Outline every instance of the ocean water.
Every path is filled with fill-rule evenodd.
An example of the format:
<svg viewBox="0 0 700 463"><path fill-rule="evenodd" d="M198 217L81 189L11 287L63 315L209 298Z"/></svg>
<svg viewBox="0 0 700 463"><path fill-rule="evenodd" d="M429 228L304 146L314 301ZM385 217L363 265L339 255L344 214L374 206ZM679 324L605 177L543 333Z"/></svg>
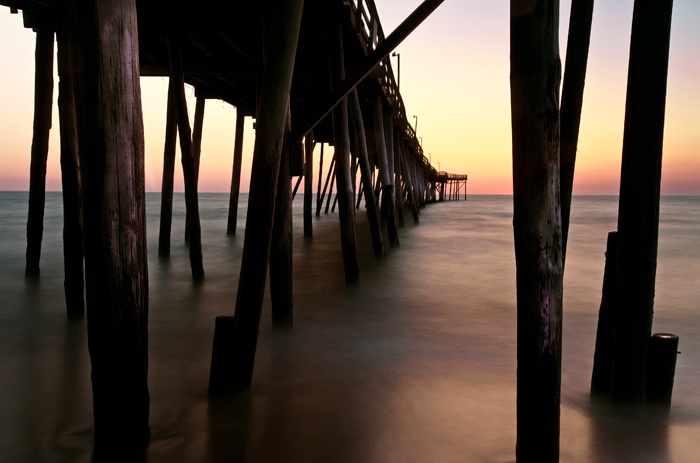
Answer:
<svg viewBox="0 0 700 463"><path fill-rule="evenodd" d="M269 298L265 302L252 389L229 400L208 401L207 388L215 316L233 313L244 233L247 197L240 198L238 236L225 236L228 195L200 194L205 279L202 285L192 285L184 237L184 198L175 197L171 257L157 258L159 194L147 194L150 297L149 346L152 441L148 451L148 462L511 462L515 460L516 339L515 276L511 196L471 196L466 200L430 205L421 211L421 225L413 225L409 213L400 232L401 247L388 249L385 261L374 260L364 210L358 210L358 237L361 271L360 282L349 286L344 283L337 213L314 219L314 240L303 240L301 196L294 203L294 329L281 331L271 328ZM616 228L617 197L574 197L565 279L561 427L561 462L694 462L700 457L700 197L663 197L661 207L654 331L676 333L680 340L672 407L667 418L590 401L589 390L607 232ZM24 263L27 192L1 192L0 203L0 462L58 462L91 461L92 446L90 367L84 321L67 322L63 298L61 193L48 193L40 280L24 280Z"/></svg>

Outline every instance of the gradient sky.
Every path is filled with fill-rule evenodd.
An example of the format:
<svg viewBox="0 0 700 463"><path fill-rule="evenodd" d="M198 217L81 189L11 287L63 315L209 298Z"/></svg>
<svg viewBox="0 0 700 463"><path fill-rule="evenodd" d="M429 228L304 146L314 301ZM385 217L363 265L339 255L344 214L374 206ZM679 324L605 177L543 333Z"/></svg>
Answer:
<svg viewBox="0 0 700 463"><path fill-rule="evenodd" d="M512 194L509 64L509 1L446 0L421 26L397 48L401 62L401 91L411 123L417 115L417 135L422 138L424 150L438 169L469 175L469 192L476 194ZM574 194L618 194L619 186L627 71L633 0L596 1L594 15L574 188ZM700 26L700 0L675 0L674 5L669 69L662 184L662 194L700 194ZM21 15L11 15L8 8L0 7L0 123L0 190L28 190L33 103L34 33L23 28ZM231 173L235 109L218 100L208 100L204 125L199 191L228 191ZM166 78L143 78L142 88L146 145L146 190L160 191L167 87ZM375 0L386 36L420 4L421 0ZM60 176L57 111L54 111L46 189L60 191ZM247 190L254 135L251 120L247 123L244 144L243 191ZM570 1L561 1L560 50L564 62ZM176 190L183 191L183 182L178 160L176 174ZM193 89L187 88L189 110L194 111ZM397 59L392 57L395 75L397 71Z"/></svg>

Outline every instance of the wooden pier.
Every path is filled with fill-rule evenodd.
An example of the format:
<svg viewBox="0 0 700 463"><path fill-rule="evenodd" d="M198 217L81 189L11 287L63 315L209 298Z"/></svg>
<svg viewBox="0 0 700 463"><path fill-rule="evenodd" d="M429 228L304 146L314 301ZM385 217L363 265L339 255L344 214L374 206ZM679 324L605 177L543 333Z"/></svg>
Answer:
<svg viewBox="0 0 700 463"><path fill-rule="evenodd" d="M223 378L224 384L210 384L210 392L250 387L268 263L275 325L291 325L293 318L291 251L291 177L305 178L304 236L312 238L313 151L317 144L334 146L328 202L336 188L346 281L352 282L360 278L355 239L355 198L363 192L377 258L384 259L383 226L392 246L398 246L404 208L408 208L417 224L421 210L461 176L439 175L427 160L407 116L388 56L443 0L427 0L387 37L371 0L289 0L177 3L139 1L89 2L38 0L1 0L14 13L22 12L25 26L37 32L37 76L26 273L39 276L43 220L45 172L51 103L54 36L58 53L61 150L65 216L66 301L69 317L79 318L87 308L89 345L93 368L96 448L141 447L148 439L147 335L148 301L147 263L145 259L143 159L144 151L139 82L141 75L170 77L163 173L159 257L168 259L171 237L173 180L177 133L185 182L186 228L192 276L197 281L206 277L206 257L202 253L197 184L206 99L218 99L236 107L238 113L228 226L222 233L234 234L240 181L243 120L251 116L257 123L241 273L229 341L218 339L214 346L233 346L230 353L213 352L212 379ZM193 86L197 102L194 121L189 120L183 85ZM323 149L317 175L323 171ZM461 187L446 199L457 199ZM106 23L118 25L116 29L102 27ZM353 167L360 169L359 183Z"/></svg>
<svg viewBox="0 0 700 463"><path fill-rule="evenodd" d="M212 357L210 393L224 394L251 386L263 299L269 274L274 326L289 326L293 323L291 203L294 193L291 178L304 176L304 238L312 239L314 150L320 143L316 216L327 190L326 210L337 201L345 281L353 285L360 277L355 214L364 196L375 257L386 258L384 235L397 247L406 209L418 225L421 208L435 201L466 199L467 175L437 172L426 157L408 118L388 56L444 0L425 0L389 36L384 34L373 0L264 0L176 2L137 0L0 0L13 14L22 11L25 26L36 31L35 117L32 143L26 263L26 278L39 278L54 51L54 36L57 50L64 224L65 289L68 317L79 318L87 313L88 343L92 366L95 460L138 461L149 441L148 338L148 278L145 227L144 147L140 76L161 76L170 78L163 174L159 256L169 256L176 137L179 133L185 189L187 237L192 278L197 283L206 277L198 206L198 179L206 99L219 99L237 108L228 226L222 233L235 234L245 117L254 117L256 132L241 268L233 318L220 319ZM572 56L567 65L560 107L559 4L557 0L512 0L511 5L511 110L515 249L517 274L518 356L516 460L557 462L559 457L563 276L572 182L593 2L573 2L571 25ZM635 402L645 401L648 338L651 326L658 231L658 205L669 34L672 1L635 0L623 160L616 284L612 379L613 398ZM189 121L184 84L194 87L197 104L194 121ZM321 195L324 145L334 146L329 172Z"/></svg>

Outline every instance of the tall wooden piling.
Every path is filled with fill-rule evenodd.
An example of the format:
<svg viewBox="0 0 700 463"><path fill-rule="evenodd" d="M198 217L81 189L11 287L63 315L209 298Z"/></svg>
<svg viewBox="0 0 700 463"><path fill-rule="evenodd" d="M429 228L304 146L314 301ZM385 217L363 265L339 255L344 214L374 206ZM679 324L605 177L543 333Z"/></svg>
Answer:
<svg viewBox="0 0 700 463"><path fill-rule="evenodd" d="M40 271L41 244L43 237L43 225L45 201L45 183L48 152L49 134L52 122L53 72L54 46L54 34L52 29L47 27L39 27L36 32L34 115L31 154L29 196L27 231L26 266L25 271L26 275L38 275Z"/></svg>
<svg viewBox="0 0 700 463"><path fill-rule="evenodd" d="M517 311L517 433L516 458L518 462L557 462L559 457L561 363L562 291L561 220L559 198L559 88L561 70L558 41L559 2L555 0L522 1L511 1L510 37L512 144L513 149L514 231L516 263Z"/></svg>
<svg viewBox="0 0 700 463"><path fill-rule="evenodd" d="M196 180L198 186L201 155L201 145L203 133L203 125L206 99L198 95L196 98L194 120L192 130L192 154L194 161L194 169ZM185 241L189 243L189 226L186 215L185 237Z"/></svg>
<svg viewBox="0 0 700 463"><path fill-rule="evenodd" d="M319 167L318 184L317 191L316 210L316 214L315 212L316 217L320 216L320 210L322 205L321 184L322 180L324 147L324 143L322 143L319 158ZM325 187L324 190L325 192Z"/></svg>
<svg viewBox="0 0 700 463"><path fill-rule="evenodd" d="M357 90L353 89L348 96L349 104L349 109L357 141L356 147L359 166L361 173L362 189L364 194L367 213L374 253L376 258L384 258L384 247L381 234L379 219L379 215L373 191L367 147L366 136L359 98Z"/></svg>
<svg viewBox="0 0 700 463"><path fill-rule="evenodd" d="M295 59L303 6L303 0L275 0L270 10L271 15L270 30L276 31L266 41L265 62L271 64L264 66L252 167L244 246L236 302L233 366L234 372L234 388L248 388L251 384L260 319L266 282L281 153L285 132L292 74Z"/></svg>
<svg viewBox="0 0 700 463"><path fill-rule="evenodd" d="M313 139L313 132L309 132L305 137L304 148L304 153L305 157L304 164L304 203L303 207L304 227L304 238L313 238L313 215L312 211L313 197L313 154L315 143Z"/></svg>
<svg viewBox="0 0 700 463"><path fill-rule="evenodd" d="M204 277L204 271L202 259L201 234L201 226L199 218L198 195L197 162L194 151L184 88L184 77L181 58L179 39L175 34L170 34L168 42L170 57L172 88L178 128L181 152L181 161L184 175L186 214L186 220L189 239L189 255L192 275L194 279L200 279Z"/></svg>
<svg viewBox="0 0 700 463"><path fill-rule="evenodd" d="M389 166L385 130L384 123L384 115L381 97L377 96L374 103L374 121L375 141L379 163L379 167L382 187L382 217L386 217L389 242L393 247L399 244L396 222L396 217L394 193L393 176Z"/></svg>
<svg viewBox="0 0 700 463"><path fill-rule="evenodd" d="M168 256L170 252L172 220L172 212L175 162L177 138L177 125L175 108L174 103L174 92L172 79L170 79L168 90L167 103L165 137L163 161L163 167L161 191L161 204L159 233L158 256Z"/></svg>
<svg viewBox="0 0 700 463"><path fill-rule="evenodd" d="M148 271L147 267L144 162L144 139L141 105L137 12L134 0L95 1L80 2L75 9L79 18L80 48L84 69L80 79L79 106L79 145L84 205L85 255L88 346L91 358L94 420L95 462L106 458L134 462L138 457L131 454L142 452L149 438L148 344Z"/></svg>
<svg viewBox="0 0 700 463"><path fill-rule="evenodd" d="M288 116L287 131L281 154L280 167L277 184L277 188L269 261L270 290L272 310L272 322L274 326L291 326L293 321L292 262L293 235L292 230L292 202L291 175L290 171L292 143L290 139L291 116Z"/></svg>
<svg viewBox="0 0 700 463"><path fill-rule="evenodd" d="M64 256L64 286L67 314L69 318L79 318L84 316L85 309L84 288L84 266L82 204L79 157L78 127L76 102L77 74L75 63L78 37L76 37L75 24L70 24L69 12L63 7L58 7L57 12L57 41L58 55L57 59L59 79L59 96L58 100L60 135L60 155L62 186L64 223L63 234Z"/></svg>
<svg viewBox="0 0 700 463"><path fill-rule="evenodd" d="M229 203L228 219L227 224L227 234L236 235L238 203L240 187L240 182L242 158L244 127L245 116L238 107L236 117L236 122L234 148L232 175Z"/></svg>
<svg viewBox="0 0 700 463"><path fill-rule="evenodd" d="M647 351L652 325L658 240L659 206L665 107L672 5L672 0L636 0L633 14L621 172L618 223L618 309L616 313L612 394L616 400L639 402L644 400L646 385Z"/></svg>
<svg viewBox="0 0 700 463"><path fill-rule="evenodd" d="M574 173L582 107L590 39L594 0L573 0L571 6L564 75L562 88L561 107L561 138L560 169L562 232L562 259L565 263L569 225Z"/></svg>
<svg viewBox="0 0 700 463"><path fill-rule="evenodd" d="M398 130L394 130L395 141L394 146L394 165L395 177L394 182L395 188L396 204L398 224L399 227L404 227L405 225L403 212L404 202L404 195L401 183L401 179L402 171L400 159L400 153L402 142Z"/></svg>
<svg viewBox="0 0 700 463"><path fill-rule="evenodd" d="M353 192L349 164L349 137L347 100L344 96L332 111L335 167L338 198L341 239L345 276L347 282L356 281L359 277L359 263L358 259L355 229L355 212L353 200ZM329 27L329 54L331 89L337 88L339 84L345 77L345 72L342 27L339 23L338 25Z"/></svg>

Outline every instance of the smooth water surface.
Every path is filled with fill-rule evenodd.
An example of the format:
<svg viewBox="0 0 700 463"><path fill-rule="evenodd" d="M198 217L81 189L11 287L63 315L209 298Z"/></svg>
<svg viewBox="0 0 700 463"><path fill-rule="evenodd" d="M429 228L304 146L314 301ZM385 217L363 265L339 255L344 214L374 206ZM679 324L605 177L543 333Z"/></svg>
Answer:
<svg viewBox="0 0 700 463"><path fill-rule="evenodd" d="M359 284L344 284L337 212L314 220L314 240L303 240L300 197L295 201L294 286L294 329L272 330L268 297L265 303L252 390L229 400L208 401L207 390L214 317L233 314L243 240L247 196L242 196L237 237L225 236L228 195L200 194L205 278L203 285L192 284L184 236L184 199L176 195L170 258L157 258L159 194L147 195L150 298L149 345L152 441L148 453L149 462L514 462L516 360L515 270L512 231L512 198L505 196L470 196L468 200L431 205L423 210L417 227L407 212L399 248L388 248L386 261L375 261L363 209L357 210L361 273ZM679 334L680 346L672 408L667 418L617 409L588 399L607 232L616 229L617 197L575 197L565 279L564 338L561 422L561 462L692 462L700 458L700 336L700 198L662 198L654 331ZM60 193L48 193L40 280L24 279L24 259L27 193L0 192L0 295L0 462L58 462L91 461L92 442L90 367L84 321L67 322L64 309Z"/></svg>

